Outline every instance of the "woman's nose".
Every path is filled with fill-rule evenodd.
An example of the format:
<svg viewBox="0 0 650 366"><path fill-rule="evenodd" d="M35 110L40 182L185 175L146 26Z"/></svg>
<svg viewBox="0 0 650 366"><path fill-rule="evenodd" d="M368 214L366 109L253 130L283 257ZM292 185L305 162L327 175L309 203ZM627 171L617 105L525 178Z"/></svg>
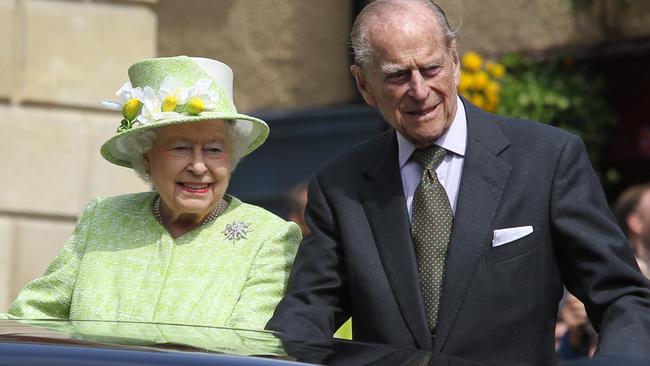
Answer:
<svg viewBox="0 0 650 366"><path fill-rule="evenodd" d="M201 146L194 146L192 153L192 159L188 166L188 170L192 172L197 175L201 175L207 171L207 167L205 164L203 156L203 151Z"/></svg>

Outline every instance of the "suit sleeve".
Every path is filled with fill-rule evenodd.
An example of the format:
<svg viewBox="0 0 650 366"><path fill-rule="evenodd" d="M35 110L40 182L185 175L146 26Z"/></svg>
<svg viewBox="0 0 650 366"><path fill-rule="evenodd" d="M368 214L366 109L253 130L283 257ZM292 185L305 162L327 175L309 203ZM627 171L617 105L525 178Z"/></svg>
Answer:
<svg viewBox="0 0 650 366"><path fill-rule="evenodd" d="M306 220L312 232L300 245L288 283L287 294L277 307L273 317L267 325L267 329L293 334L331 337L337 328L350 316L344 264L340 236L335 215L316 176L309 182L308 203L306 211Z"/></svg>
<svg viewBox="0 0 650 366"><path fill-rule="evenodd" d="M598 354L630 354L650 356L650 290L647 280L641 274L625 237L616 223L610 211L599 181L592 168L583 145L579 138L572 135L564 147L557 165L552 191L551 208L552 233L565 284L570 292L576 295L584 304L595 329L599 331Z"/></svg>
<svg viewBox="0 0 650 366"><path fill-rule="evenodd" d="M68 239L60 252L55 259L49 266L43 276L28 283L21 291L9 309L8 314L1 314L0 317L8 318L41 319L49 318L68 319L70 315L70 305L79 267L83 256L87 236L98 200L93 200L88 204L73 233Z"/></svg>
<svg viewBox="0 0 650 366"><path fill-rule="evenodd" d="M288 277L301 237L300 229L293 223L287 223L276 229L278 234L272 237L262 245L256 255L246 282L231 316L227 323L228 327L243 329L263 329L273 312L276 306L284 294Z"/></svg>

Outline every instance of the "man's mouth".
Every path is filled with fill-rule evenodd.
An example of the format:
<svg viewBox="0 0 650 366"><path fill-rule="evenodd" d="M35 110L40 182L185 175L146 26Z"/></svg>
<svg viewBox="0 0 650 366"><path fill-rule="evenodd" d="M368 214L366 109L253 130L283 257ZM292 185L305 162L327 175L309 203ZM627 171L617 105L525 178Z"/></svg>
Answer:
<svg viewBox="0 0 650 366"><path fill-rule="evenodd" d="M416 117L425 116L433 112L437 107L438 106L434 106L434 107L420 109L412 110L405 112L408 114Z"/></svg>

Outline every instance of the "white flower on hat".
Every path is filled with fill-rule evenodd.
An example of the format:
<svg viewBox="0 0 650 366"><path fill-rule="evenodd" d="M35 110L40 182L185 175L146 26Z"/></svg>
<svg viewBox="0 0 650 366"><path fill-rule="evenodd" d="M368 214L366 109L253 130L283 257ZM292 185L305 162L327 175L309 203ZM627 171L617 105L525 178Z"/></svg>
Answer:
<svg viewBox="0 0 650 366"><path fill-rule="evenodd" d="M173 111L163 111L163 103L164 99L158 96L154 90L150 86L145 86L143 93L143 104L141 112L139 116L137 116L137 120L140 124L145 125L166 119L178 117L179 113Z"/></svg>
<svg viewBox="0 0 650 366"><path fill-rule="evenodd" d="M197 115L206 110L214 109L216 106L216 102L219 98L219 94L215 91L209 89L213 81L209 79L199 79L194 86L188 89L188 100L185 106L186 112L191 115Z"/></svg>
<svg viewBox="0 0 650 366"><path fill-rule="evenodd" d="M159 91L162 102L161 108L163 112L167 112L174 111L177 106L185 104L189 99L189 91L187 88L183 88L178 80L171 76L166 76L160 86Z"/></svg>
<svg viewBox="0 0 650 366"><path fill-rule="evenodd" d="M105 100L101 102L102 105L111 110L121 111L125 119L130 122L132 121L137 117L144 100L144 93L141 87L133 88L130 82L126 82L115 94L121 99L118 101Z"/></svg>

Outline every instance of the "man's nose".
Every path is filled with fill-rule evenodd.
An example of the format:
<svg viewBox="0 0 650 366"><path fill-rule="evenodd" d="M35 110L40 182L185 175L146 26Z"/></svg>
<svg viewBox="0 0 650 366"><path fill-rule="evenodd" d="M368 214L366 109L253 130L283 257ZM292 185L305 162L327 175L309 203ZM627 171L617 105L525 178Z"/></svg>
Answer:
<svg viewBox="0 0 650 366"><path fill-rule="evenodd" d="M194 146L192 150L191 162L188 165L188 170L192 172L197 175L201 175L207 171L207 167L204 161L203 150L201 146Z"/></svg>
<svg viewBox="0 0 650 366"><path fill-rule="evenodd" d="M411 71L411 76L409 80L409 95L415 99L419 101L423 101L427 99L430 90L429 89L426 84L426 81L418 69Z"/></svg>

